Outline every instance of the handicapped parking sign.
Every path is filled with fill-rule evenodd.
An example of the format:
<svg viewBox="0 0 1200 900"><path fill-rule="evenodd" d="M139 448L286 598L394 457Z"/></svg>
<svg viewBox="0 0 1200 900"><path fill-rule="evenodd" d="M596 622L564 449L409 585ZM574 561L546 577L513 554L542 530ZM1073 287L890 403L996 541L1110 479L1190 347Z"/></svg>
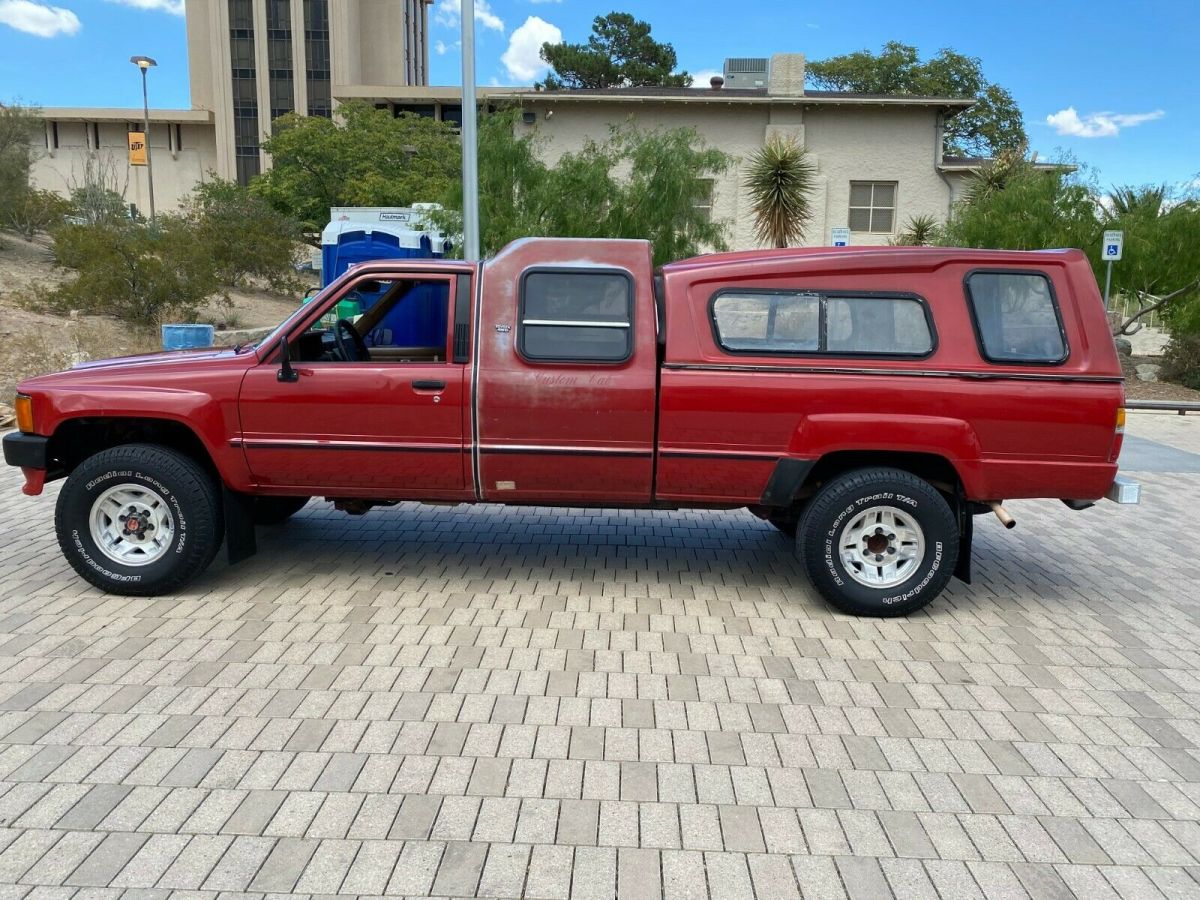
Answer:
<svg viewBox="0 0 1200 900"><path fill-rule="evenodd" d="M1123 253L1123 231L1105 231L1103 235L1102 246L1102 257L1103 261L1110 262L1121 261Z"/></svg>

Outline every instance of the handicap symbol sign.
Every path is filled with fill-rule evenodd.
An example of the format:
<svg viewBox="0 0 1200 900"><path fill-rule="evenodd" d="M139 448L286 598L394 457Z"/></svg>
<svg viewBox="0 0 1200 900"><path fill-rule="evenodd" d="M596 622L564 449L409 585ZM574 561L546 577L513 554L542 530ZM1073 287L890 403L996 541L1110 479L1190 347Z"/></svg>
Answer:
<svg viewBox="0 0 1200 900"><path fill-rule="evenodd" d="M1114 244L1108 244L1106 251L1106 256L1116 256L1118 252L1118 245Z"/></svg>

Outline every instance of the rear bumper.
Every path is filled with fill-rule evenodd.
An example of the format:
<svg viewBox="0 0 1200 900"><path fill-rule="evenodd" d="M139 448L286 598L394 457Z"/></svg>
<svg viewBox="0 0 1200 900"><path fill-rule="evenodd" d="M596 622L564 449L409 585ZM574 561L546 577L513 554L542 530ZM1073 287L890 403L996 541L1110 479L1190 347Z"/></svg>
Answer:
<svg viewBox="0 0 1200 900"><path fill-rule="evenodd" d="M1118 474L1106 493L1105 498L1120 504L1132 505L1140 503L1140 493L1141 485L1125 476Z"/></svg>
<svg viewBox="0 0 1200 900"><path fill-rule="evenodd" d="M9 465L29 469L47 469L47 450L49 438L43 436L13 432L3 436L3 452L5 462Z"/></svg>

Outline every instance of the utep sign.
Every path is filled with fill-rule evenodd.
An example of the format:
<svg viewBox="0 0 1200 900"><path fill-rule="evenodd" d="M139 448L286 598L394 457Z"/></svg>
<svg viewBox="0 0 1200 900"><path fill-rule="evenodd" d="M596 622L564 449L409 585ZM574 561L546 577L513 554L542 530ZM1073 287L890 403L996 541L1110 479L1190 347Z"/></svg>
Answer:
<svg viewBox="0 0 1200 900"><path fill-rule="evenodd" d="M1123 231L1117 230L1103 232L1102 245L1102 260L1108 262L1121 261L1123 252Z"/></svg>
<svg viewBox="0 0 1200 900"><path fill-rule="evenodd" d="M145 137L144 132L128 132L128 141L129 165L134 166L147 166L147 155Z"/></svg>

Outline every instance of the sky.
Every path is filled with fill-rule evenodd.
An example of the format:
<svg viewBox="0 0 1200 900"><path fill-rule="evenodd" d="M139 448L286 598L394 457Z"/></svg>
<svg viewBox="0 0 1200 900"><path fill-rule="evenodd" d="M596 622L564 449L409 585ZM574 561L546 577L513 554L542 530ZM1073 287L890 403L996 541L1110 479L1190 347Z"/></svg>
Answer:
<svg viewBox="0 0 1200 900"><path fill-rule="evenodd" d="M480 84L527 85L542 76L537 50L543 41L585 41L594 16L629 8L652 25L654 37L674 45L681 65L703 86L727 56L766 56L781 52L802 52L812 60L880 45L891 39L915 45L925 57L944 47L981 58L986 78L1011 90L1023 112L1032 147L1042 160L1071 155L1100 186L1159 183L1200 188L1200 58L1194 44L1200 28L1200 0L1010 0L1004 4L889 0L858 0L854 4L782 0L745 4L719 0L640 0L635 4L588 0L476 0L477 77ZM0 100L55 106L140 106L140 79L128 59L133 54L152 55L159 63L151 76L151 105L164 108L188 108L189 98L183 0L0 0ZM437 0L431 8L431 84L459 84L461 77L459 0Z"/></svg>

